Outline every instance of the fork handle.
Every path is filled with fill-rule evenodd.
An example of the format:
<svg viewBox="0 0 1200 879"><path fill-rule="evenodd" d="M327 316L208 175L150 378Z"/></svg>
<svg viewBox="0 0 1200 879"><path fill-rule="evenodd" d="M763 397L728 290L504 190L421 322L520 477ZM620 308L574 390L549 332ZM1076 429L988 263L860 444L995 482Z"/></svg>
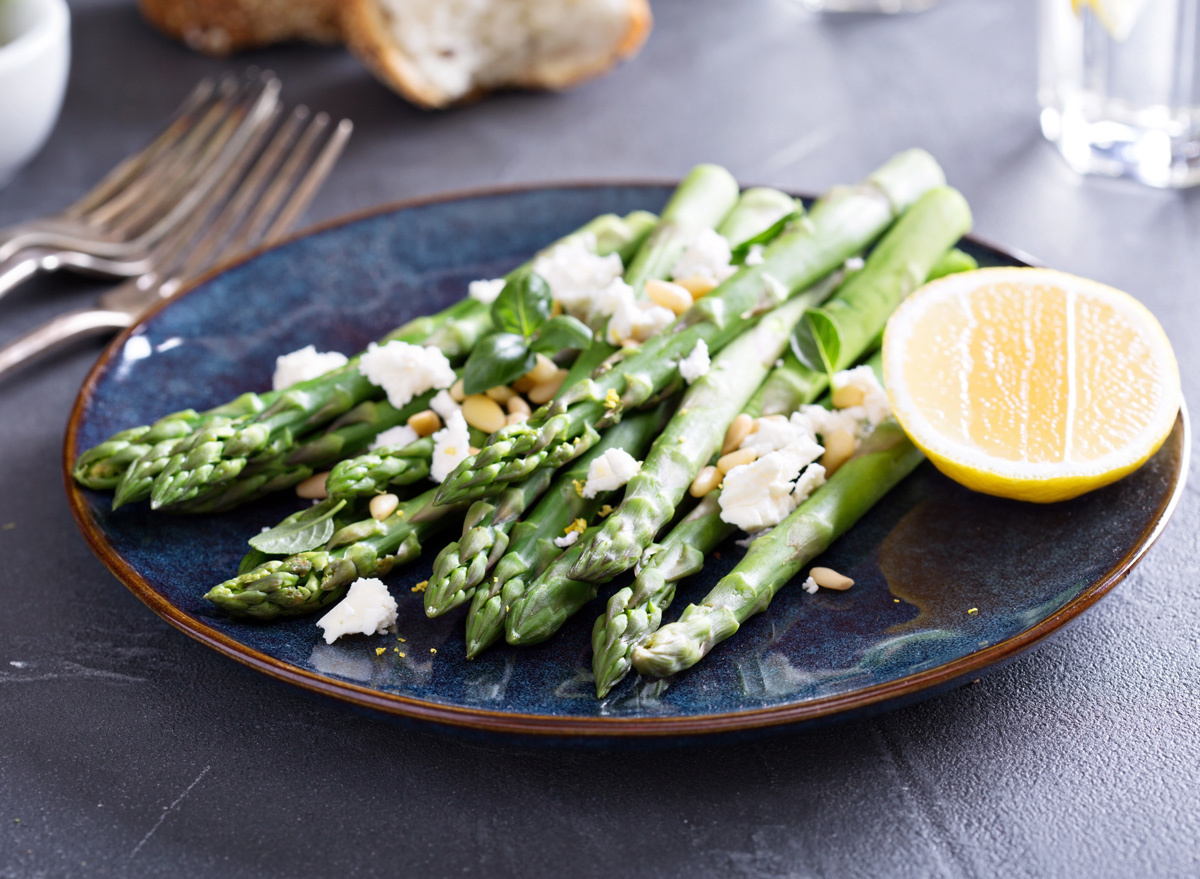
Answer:
<svg viewBox="0 0 1200 879"><path fill-rule="evenodd" d="M114 332L127 327L133 323L134 317L125 312L99 309L80 309L61 314L37 328L15 339L0 349L0 380L41 357L66 346L77 339Z"/></svg>

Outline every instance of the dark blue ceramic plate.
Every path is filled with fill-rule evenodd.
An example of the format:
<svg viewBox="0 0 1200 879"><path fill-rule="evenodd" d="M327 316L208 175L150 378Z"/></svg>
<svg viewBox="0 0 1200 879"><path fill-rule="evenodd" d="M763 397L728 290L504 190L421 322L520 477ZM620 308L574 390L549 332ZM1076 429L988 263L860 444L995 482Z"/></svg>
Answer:
<svg viewBox="0 0 1200 879"><path fill-rule="evenodd" d="M74 514L86 539L112 572L154 611L191 636L246 665L313 692L412 722L486 736L606 744L634 740L677 741L815 724L893 707L957 686L1040 641L1096 601L1129 572L1163 527L1184 484L1188 445L1183 414L1161 452L1129 479L1075 501L1042 507L971 494L924 464L831 549L824 562L856 580L849 592L807 595L793 587L697 667L666 682L627 679L604 702L596 701L591 680L589 634L604 599L595 601L544 646L520 649L503 646L470 663L463 658L461 615L427 621L412 585L428 578L433 554L388 578L401 607L399 636L353 637L327 647L310 618L265 625L233 621L201 599L208 587L234 573L247 538L298 507L290 493L220 517L153 517L144 507L110 512L110 496L66 484ZM241 262L204 280L113 342L86 381L68 427L64 462L113 433L186 406L203 410L245 390L268 388L275 356L310 343L352 354L396 325L459 299L471 279L498 276L544 245L601 213L660 208L671 187L605 185L525 189L422 201L335 223ZM732 543L721 548L701 575L683 585L668 618L702 595L744 552ZM976 242L964 244L985 265L1019 264L1021 260Z"/></svg>

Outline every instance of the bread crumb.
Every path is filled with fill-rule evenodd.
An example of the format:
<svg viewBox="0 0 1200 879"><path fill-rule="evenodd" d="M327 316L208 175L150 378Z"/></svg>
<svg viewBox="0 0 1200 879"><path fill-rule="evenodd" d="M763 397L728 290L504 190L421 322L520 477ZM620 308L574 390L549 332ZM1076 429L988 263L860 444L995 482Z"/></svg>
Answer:
<svg viewBox="0 0 1200 879"><path fill-rule="evenodd" d="M418 592L424 593L429 582L430 581L426 580L417 584L411 588L411 591L415 593Z"/></svg>
<svg viewBox="0 0 1200 879"><path fill-rule="evenodd" d="M380 656L386 651L386 647L381 647L375 649L376 656Z"/></svg>
<svg viewBox="0 0 1200 879"><path fill-rule="evenodd" d="M437 654L437 652L438 652L436 648L430 648L430 653L433 654Z"/></svg>
<svg viewBox="0 0 1200 879"><path fill-rule="evenodd" d="M967 610L968 615L973 615L978 613L978 609L977 607L973 607Z"/></svg>

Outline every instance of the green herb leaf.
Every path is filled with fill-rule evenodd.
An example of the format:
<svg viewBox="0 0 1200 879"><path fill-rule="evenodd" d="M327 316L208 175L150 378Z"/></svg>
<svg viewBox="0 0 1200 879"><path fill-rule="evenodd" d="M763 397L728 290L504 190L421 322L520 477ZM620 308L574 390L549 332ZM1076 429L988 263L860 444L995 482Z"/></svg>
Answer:
<svg viewBox="0 0 1200 879"><path fill-rule="evenodd" d="M593 340L592 332L586 324L571 316L561 315L548 320L536 333L529 347L536 352L555 352L566 349L587 349Z"/></svg>
<svg viewBox="0 0 1200 879"><path fill-rule="evenodd" d="M498 332L486 337L476 344L463 370L464 391L468 394L482 393L490 388L508 383L523 375L534 367L536 360L524 337L510 332Z"/></svg>
<svg viewBox="0 0 1200 879"><path fill-rule="evenodd" d="M255 549L271 555L289 555L314 549L325 544L335 532L334 516L346 503L345 499L328 498L320 503L291 516L279 525L250 539L249 544Z"/></svg>
<svg viewBox="0 0 1200 879"><path fill-rule="evenodd" d="M731 249L731 260L734 265L742 265L751 248L755 245L768 243L780 234L784 228L801 214L801 210L796 210L782 217L766 229L754 236L739 243Z"/></svg>
<svg viewBox="0 0 1200 879"><path fill-rule="evenodd" d="M791 349L799 361L809 369L832 376L840 351L840 340L836 325L828 317L819 310L810 310L796 326L789 340Z"/></svg>
<svg viewBox="0 0 1200 879"><path fill-rule="evenodd" d="M532 272L521 272L510 278L492 305L491 312L495 326L499 331L519 335L528 340L549 318L551 307L551 292L548 284L542 277Z"/></svg>

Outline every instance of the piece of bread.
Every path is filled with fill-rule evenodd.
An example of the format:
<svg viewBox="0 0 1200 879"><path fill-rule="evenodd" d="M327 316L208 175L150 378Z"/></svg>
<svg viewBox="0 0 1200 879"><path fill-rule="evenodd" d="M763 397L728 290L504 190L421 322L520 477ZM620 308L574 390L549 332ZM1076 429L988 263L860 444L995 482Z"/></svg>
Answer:
<svg viewBox="0 0 1200 879"><path fill-rule="evenodd" d="M168 35L182 41L192 49L212 55L224 55L238 50L293 40L336 42L341 38L339 11L345 0L139 0L140 8L149 22Z"/></svg>
<svg viewBox="0 0 1200 879"><path fill-rule="evenodd" d="M492 90L509 87L563 89L602 74L639 50L651 30L652 18L647 0L343 0L342 31L347 44L380 79L411 101L427 107L440 107L471 99Z"/></svg>

